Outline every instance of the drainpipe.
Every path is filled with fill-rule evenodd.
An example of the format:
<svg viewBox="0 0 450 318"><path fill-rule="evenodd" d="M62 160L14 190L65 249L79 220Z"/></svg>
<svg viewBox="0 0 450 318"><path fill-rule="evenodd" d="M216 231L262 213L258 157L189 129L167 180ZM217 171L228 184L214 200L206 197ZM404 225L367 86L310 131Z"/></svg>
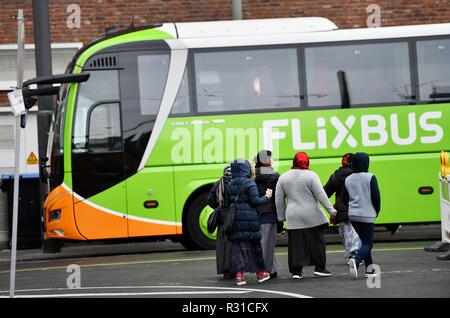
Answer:
<svg viewBox="0 0 450 318"><path fill-rule="evenodd" d="M235 20L241 20L243 19L242 8L242 0L232 0L232 19Z"/></svg>

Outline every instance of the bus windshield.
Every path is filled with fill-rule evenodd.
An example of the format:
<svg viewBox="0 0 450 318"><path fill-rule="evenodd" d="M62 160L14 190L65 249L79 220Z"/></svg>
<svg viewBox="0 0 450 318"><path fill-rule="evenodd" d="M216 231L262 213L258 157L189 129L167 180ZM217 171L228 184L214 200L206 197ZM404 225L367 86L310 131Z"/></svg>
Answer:
<svg viewBox="0 0 450 318"><path fill-rule="evenodd" d="M52 124L53 128L52 132L53 136L51 147L50 158L50 188L52 189L61 184L63 180L64 172L63 160L64 142L64 136L65 112L66 112L68 89L69 85L66 84L61 87L60 92L58 99Z"/></svg>

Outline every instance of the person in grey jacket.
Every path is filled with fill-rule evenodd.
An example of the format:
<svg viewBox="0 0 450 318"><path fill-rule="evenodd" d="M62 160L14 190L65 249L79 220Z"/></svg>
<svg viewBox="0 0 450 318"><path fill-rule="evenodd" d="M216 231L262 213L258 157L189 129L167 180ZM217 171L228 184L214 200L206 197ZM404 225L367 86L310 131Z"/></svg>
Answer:
<svg viewBox="0 0 450 318"><path fill-rule="evenodd" d="M275 251L277 238L277 215L275 203L273 197L264 205L256 207L261 225L261 243L266 270L270 273L271 278L276 278L281 267L275 255ZM277 182L280 176L272 167L272 153L268 150L261 150L256 157L255 182L257 186L259 195L261 196L265 195L267 188L275 191Z"/></svg>
<svg viewBox="0 0 450 318"><path fill-rule="evenodd" d="M302 270L304 266L315 265L315 270L314 275L319 276L330 276L331 274L326 268L326 261L324 233L324 228L328 226L328 220L324 213L320 208L320 204L327 210L332 217L336 216L336 211L330 202L321 184L321 182L317 174L309 170L309 159L307 153L300 152L295 155L292 168L280 177L277 184L275 194L275 202L279 220L287 222L286 226L288 234L288 255L289 269L292 274L294 279L299 279L303 277Z"/></svg>
<svg viewBox="0 0 450 318"><path fill-rule="evenodd" d="M377 178L373 174L368 172L370 160L368 155L363 152L359 152L354 155L352 163L353 174L346 178L342 196L342 203L348 207L348 215L351 222L362 242L362 245L355 256L349 259L350 273L354 278L357 278L359 265L363 260L366 268L366 276L371 276L375 274L373 270L369 270L370 266L373 262L371 252L373 244L374 223L380 211L381 201Z"/></svg>

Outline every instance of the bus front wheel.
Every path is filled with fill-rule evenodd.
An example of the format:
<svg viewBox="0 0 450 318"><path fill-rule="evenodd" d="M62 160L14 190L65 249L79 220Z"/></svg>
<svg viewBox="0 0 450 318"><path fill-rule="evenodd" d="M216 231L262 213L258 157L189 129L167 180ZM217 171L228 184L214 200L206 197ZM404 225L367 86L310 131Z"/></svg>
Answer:
<svg viewBox="0 0 450 318"><path fill-rule="evenodd" d="M209 215L212 213L213 209L206 204L207 200L208 192L203 192L196 197L192 202L185 213L187 213L183 219L183 235L180 243L189 250L204 250L215 249L215 241L216 233L209 234L206 227Z"/></svg>

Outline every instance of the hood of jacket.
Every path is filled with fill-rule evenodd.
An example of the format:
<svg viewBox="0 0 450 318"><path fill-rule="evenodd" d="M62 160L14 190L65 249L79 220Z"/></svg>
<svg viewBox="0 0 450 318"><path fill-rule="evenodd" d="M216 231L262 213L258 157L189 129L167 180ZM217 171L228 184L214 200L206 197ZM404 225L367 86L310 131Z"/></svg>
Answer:
<svg viewBox="0 0 450 318"><path fill-rule="evenodd" d="M352 166L353 170L355 173L362 172L368 172L369 164L370 162L369 157L366 153L362 152L359 152L355 154L352 161Z"/></svg>
<svg viewBox="0 0 450 318"><path fill-rule="evenodd" d="M252 171L249 163L247 160L239 159L231 163L231 170L232 178L244 177L249 178L252 176Z"/></svg>

